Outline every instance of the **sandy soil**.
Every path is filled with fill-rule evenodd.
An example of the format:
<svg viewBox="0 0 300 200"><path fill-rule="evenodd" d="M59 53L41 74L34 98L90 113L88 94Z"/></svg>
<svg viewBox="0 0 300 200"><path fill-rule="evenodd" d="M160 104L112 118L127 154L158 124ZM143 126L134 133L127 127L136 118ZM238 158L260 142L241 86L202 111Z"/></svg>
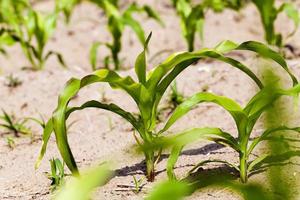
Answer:
<svg viewBox="0 0 300 200"><path fill-rule="evenodd" d="M2 72L0 82L0 107L9 112L15 113L18 117L26 116L39 117L39 113L46 119L50 116L56 105L58 95L67 80L72 77L81 77L91 72L88 57L89 48L94 41L102 41L109 40L109 35L106 30L105 20L101 15L101 11L93 5L84 2L76 8L70 25L66 26L61 19L56 31L47 48L61 51L69 67L69 70L62 69L54 58L48 61L45 70L37 72L25 71L20 70L23 66L28 65L18 45L8 49L10 57L0 57L0 68ZM97 192L97 199L142 199L153 184L147 183L141 192L137 195L132 192L133 180L132 175L136 174L138 178L143 177L143 157L134 155L131 149L134 142L130 125L120 118L105 111L91 110L75 113L68 122L76 122L70 129L69 138L72 149L80 168L85 168L99 162L107 160L113 160L117 174L109 183ZM0 137L0 199L49 199L51 195L49 189L50 182L44 173L49 171L50 166L48 160L53 157L59 157L56 147L54 137L50 140L46 156L38 170L34 171L34 163L38 155L41 144L41 131L37 125L31 124L37 139L33 143L29 138L23 137L15 139L17 146L13 150L8 147L4 137ZM237 70L218 62L202 61L186 70L178 79L178 88L187 96L205 89L220 95L225 95L234 99L243 104L253 95L257 88L249 78ZM250 40L263 41L263 33L257 11L253 6L248 6L238 14L227 10L221 14L207 13L205 28L205 43L197 46L196 50L202 46L211 47L223 40L230 39L239 42ZM147 3L153 6L160 12L166 27L162 28L151 20L142 18L146 32L154 31L150 46L150 57L161 50L184 51L186 47L180 33L179 21L167 0L162 1L154 0L144 0L140 3ZM217 126L236 135L234 122L226 112L211 104L205 104L193 110L176 125L172 129L173 133L192 126ZM176 169L176 173L183 174L193 164L203 159L212 158L221 158L235 161L237 155L229 149L203 142L199 142L187 148L182 155ZM88 99L101 99L103 94L112 102L116 102L122 107L132 111L137 111L134 103L123 92L110 90L108 86L103 84L89 87L84 89L73 102L78 105ZM134 60L141 47L130 30L126 30L123 40L124 50L121 55L125 66L133 66ZM203 192L194 194L187 199L217 199L228 200L239 199L239 197L226 189L207 189ZM259 72L257 59L253 55L240 52L233 56L243 62L249 64L254 71ZM16 88L12 89L5 86L5 77L11 73L20 78L24 84ZM286 23L285 16L280 16L277 25L278 29L286 33L290 30L292 23ZM162 180L167 177L164 168L167 160L163 159L157 166L158 175L156 180ZM296 75L300 78L299 58L289 59L289 65ZM47 10L53 6L53 1L46 1L36 4L37 9ZM288 42L300 50L300 32ZM168 55L163 55L149 63L149 69L164 59ZM103 58L108 52L102 48L99 52L99 57ZM134 71L130 69L120 73L133 75ZM261 180L261 175L255 175L252 180ZM258 125L257 132L261 129Z"/></svg>

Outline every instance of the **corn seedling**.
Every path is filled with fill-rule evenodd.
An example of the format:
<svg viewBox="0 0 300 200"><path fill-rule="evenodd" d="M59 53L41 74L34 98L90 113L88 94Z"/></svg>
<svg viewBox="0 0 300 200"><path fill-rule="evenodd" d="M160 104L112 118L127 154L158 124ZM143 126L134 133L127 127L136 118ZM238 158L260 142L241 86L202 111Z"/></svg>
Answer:
<svg viewBox="0 0 300 200"><path fill-rule="evenodd" d="M8 130L8 133L13 133L15 137L19 137L21 135L19 134L26 135L30 135L31 137L32 133L31 131L27 126L26 128L26 123L29 121L26 119L14 119L16 118L12 115L10 115L4 110L2 110L3 115L1 116L0 117L1 122L0 123L0 127L4 128L4 129Z"/></svg>
<svg viewBox="0 0 300 200"><path fill-rule="evenodd" d="M45 52L45 47L49 39L55 30L57 17L57 13L55 12L45 15L39 12L32 9L29 3L25 0L19 1L1 0L0 4L1 10L2 15L4 23L8 25L12 31L10 34L13 39L20 44L25 56L30 63L31 64L30 68L35 70L39 70L43 69L45 63L52 55L56 56L59 62L64 66L66 66L62 57L58 52L52 51Z"/></svg>
<svg viewBox="0 0 300 200"><path fill-rule="evenodd" d="M22 81L17 77L16 77L12 74L10 74L10 75L6 77L7 83L6 81L5 85L12 88L15 88L21 85L22 83Z"/></svg>
<svg viewBox="0 0 300 200"><path fill-rule="evenodd" d="M172 0L173 5L176 9L176 11L180 18L181 28L183 37L184 37L188 47L188 51L194 51L194 43L196 34L199 34L201 40L203 41L203 29L205 17L205 13L208 9L212 9L216 12L220 12L226 8L238 9L243 5L241 0L230 1L218 0L206 0L193 6L191 0Z"/></svg>
<svg viewBox="0 0 300 200"><path fill-rule="evenodd" d="M203 40L203 35L204 15L204 10L202 4L199 4L195 6L192 6L189 0L173 0L173 3L176 9L178 15L180 16L182 33L186 41L188 47L188 51L192 51L194 50L194 46L195 36L197 32L200 36L201 40Z"/></svg>
<svg viewBox="0 0 300 200"><path fill-rule="evenodd" d="M60 159L55 159L53 158L49 160L51 169L51 173L47 173L47 178L51 180L51 190L53 191L58 189L64 182L65 175L64 168L64 163L61 162Z"/></svg>
<svg viewBox="0 0 300 200"><path fill-rule="evenodd" d="M265 39L269 45L275 45L279 47L282 47L283 43L282 35L280 33L276 33L274 25L277 18L280 13L284 11L289 18L294 22L295 27L294 31L289 34L288 37L290 37L295 34L299 26L300 21L300 17L299 13L297 9L293 4L289 2L285 2L278 8L276 8L275 4L275 0L263 0L265 1L257 0L252 0L252 1L256 6L260 14L261 18L261 19L265 33Z"/></svg>
<svg viewBox="0 0 300 200"><path fill-rule="evenodd" d="M239 153L239 166L223 160L209 160L203 161L196 165L190 172L192 172L204 164L212 162L218 162L229 165L238 171L240 175L241 182L247 182L248 176L256 167L258 163L264 159L267 155L263 155L249 162L249 157L257 145L262 141L266 140L268 136L279 131L295 131L299 132L300 128L290 128L283 125L280 125L274 128L267 129L258 137L251 142L250 141L251 134L256 123L262 114L264 112L280 97L284 95L297 96L300 91L300 85L295 86L290 90L276 89L268 85L266 86L253 97L244 108L243 108L233 100L228 98L210 93L201 92L194 95L178 106L167 122L163 130L163 133L165 131L180 118L192 109L196 105L200 103L207 102L214 103L220 106L227 111L228 111L235 121L239 137L235 138L232 135L217 128L196 128L189 130L172 137L173 142L177 143L172 150L168 164L167 170L170 178L176 178L173 172L173 168L183 147L190 142L194 142L198 138L206 139L212 141L231 147L234 150Z"/></svg>
<svg viewBox="0 0 300 200"><path fill-rule="evenodd" d="M290 72L284 60L281 56L264 45L256 42L248 42L238 45L232 42L228 41L222 43L215 48L209 49L204 49L194 52L186 52L173 54L149 73L146 73L146 51L150 37L149 36L145 45L144 50L138 55L135 65L135 70L138 81L135 81L131 76L122 77L117 72L106 69L98 70L92 74L80 79L72 78L67 84L59 97L58 105L52 116L48 122L44 131L42 148L35 167L38 167L45 153L50 135L54 131L56 138L57 146L67 166L72 172L75 175L79 173L78 168L68 142L68 137L66 127L66 122L68 118L73 112L89 108L97 108L110 111L120 116L129 122L134 127L135 131L139 134L136 138L137 144L141 145L146 144L151 144L159 135L156 129L157 123L158 106L167 89L177 76L185 69L195 62L202 58L212 58L226 63L235 68L239 69L247 75L257 84L259 88L263 87L261 82L251 70L240 62L221 53L236 50L247 50L257 52L260 56L265 56L278 62L289 74L295 83L297 83L296 79ZM101 83L108 83L112 88L124 90L135 102L139 110L139 116L135 118L135 115L124 110L115 104L107 104L94 100L89 101L78 107L70 107L69 104L73 97L84 87L92 84ZM156 158L160 156L160 151L156 152L151 150L145 149L144 153L146 164L146 176L149 181L153 181L155 176L155 165Z"/></svg>
<svg viewBox="0 0 300 200"><path fill-rule="evenodd" d="M105 14L108 19L108 29L113 39L112 43L105 43L97 42L93 44L90 50L90 61L93 71L96 70L97 56L97 51L100 45L105 45L109 49L111 53L111 57L107 56L104 60L104 64L105 68L109 68L109 64L111 63L111 58L114 65L114 69L117 70L120 68L120 63L119 54L122 48L122 37L125 27L130 27L134 32L141 43L144 44L146 40L145 36L144 31L140 23L132 16L134 13L138 13L145 12L149 17L154 19L162 24L160 18L156 12L150 7L146 5L141 7L134 3L130 4L128 8L125 11L121 12L118 6L118 1L106 0L90 0L95 3L103 9Z"/></svg>

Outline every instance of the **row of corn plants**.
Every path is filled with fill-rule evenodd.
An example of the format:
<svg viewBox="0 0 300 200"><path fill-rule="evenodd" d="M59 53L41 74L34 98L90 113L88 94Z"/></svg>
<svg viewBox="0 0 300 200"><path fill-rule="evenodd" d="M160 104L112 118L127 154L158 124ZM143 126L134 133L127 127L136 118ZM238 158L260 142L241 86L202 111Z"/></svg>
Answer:
<svg viewBox="0 0 300 200"><path fill-rule="evenodd" d="M249 162L249 157L256 145L266 138L270 134L279 130L293 130L298 131L298 128L291 128L283 126L273 129L267 130L250 144L249 140L254 126L261 115L271 103L281 96L286 95L297 96L300 87L296 78L289 69L283 57L262 43L251 41L240 44L236 44L230 41L223 42L212 49L206 48L198 51L178 53L172 55L163 62L154 68L147 74L146 51L151 35L151 33L145 43L144 49L137 57L135 65L135 70L138 81L136 81L131 76L122 77L115 71L104 69L98 70L93 73L81 79L72 78L67 84L58 99L58 105L51 118L48 122L45 129L43 137L43 144L40 155L36 165L38 166L45 153L48 141L52 132L54 132L56 138L57 146L65 163L74 175L78 175L79 171L74 157L68 142L68 136L66 126L66 122L70 115L74 112L88 108L96 108L110 111L120 116L130 123L138 134L135 139L142 150L146 161L146 175L149 181L154 181L155 175L155 164L162 151L161 150L174 145L167 168L170 178L174 178L173 167L177 159L182 148L187 144L199 138L204 138L230 146L239 153L240 164L237 166L231 164L240 174L241 182L247 182L248 175L262 158ZM179 105L172 114L162 130L157 130L157 121L158 107L167 89L178 75L194 63L204 58L208 58L229 64L229 66L236 68L247 75L255 82L259 91L244 108L232 100L225 97L221 97L210 93L200 93L196 94ZM239 135L236 140L232 135L217 128L195 128L176 135L170 138L164 134L178 119L184 115L196 105L202 102L212 102L218 104L230 113L235 120ZM259 56L268 58L279 64L287 73L291 77L294 87L287 90L279 89L277 90L269 89L268 85L263 85L260 79L246 65L235 59L226 55L228 53L236 50L256 52ZM111 87L123 90L133 99L137 106L139 111L138 117L115 104L108 104L94 100L88 101L80 106L70 107L69 104L73 97L83 88L93 83L108 83ZM211 161L206 161L198 164L192 171L204 164ZM226 161L219 161L225 164Z"/></svg>
<svg viewBox="0 0 300 200"><path fill-rule="evenodd" d="M286 42L286 40L295 34L299 26L300 21L300 17L299 13L297 9L292 2L284 2L277 8L275 4L275 0L268 0L264 1L258 0L253 0L249 1L243 0L205 0L200 3L196 4L189 0L172 0L173 5L180 19L182 34L186 42L189 51L194 51L195 39L197 33L199 35L201 40L205 40L203 35L204 29L205 15L208 10L212 10L214 12L221 12L225 9L231 9L237 11L241 9L250 2L255 5L259 13L261 18L261 22L264 30L265 35L265 39L268 44L276 46L280 48L284 46ZM286 38L283 38L282 34L275 31L275 22L278 17L278 15L283 12L286 13L287 17L293 22L295 27L294 30L287 35Z"/></svg>
<svg viewBox="0 0 300 200"><path fill-rule="evenodd" d="M59 13L63 13L68 24L72 13L75 6L82 2L82 0L69 0L56 1L56 6L53 12L46 15L33 9L28 0L8 1L10 0L0 0L1 7L0 22L3 26L0 31L0 52L5 53L4 47L15 43L19 43L26 57L31 64L30 68L37 70L43 69L46 61L51 55L55 55L60 63L64 66L66 66L61 54L54 51L49 51L45 52L45 48L48 41L56 28L56 23ZM122 36L125 28L130 27L135 33L139 41L144 44L146 38L141 24L133 16L134 13L138 13L145 12L151 18L152 18L162 25L164 25L157 12L147 5L140 6L135 3L131 3L126 9L120 8L118 0L88 0L93 3L103 10L107 20L107 26L113 42L95 42L90 49L90 62L93 70L97 69L97 53L100 46L105 46L110 50L111 55L104 57L103 66L108 69L112 62L115 70L120 69L121 62L119 56L122 46ZM204 40L203 34L204 30L205 15L208 10L216 12L221 12L225 9L230 9L238 11L244 7L250 1L242 0L224 0L202 1L201 3L195 4L189 0L172 0L172 3L180 19L182 34L187 44L188 51L194 51L196 34L200 35L200 40ZM286 44L286 40L295 34L298 28L300 21L300 16L298 11L292 2L285 2L277 8L275 5L275 0L259 1L253 0L251 1L256 7L260 14L262 24L265 34L265 39L268 44L281 48ZM281 33L275 32L275 22L279 14L284 11L294 23L295 29L287 37L283 38Z"/></svg>
<svg viewBox="0 0 300 200"><path fill-rule="evenodd" d="M1 36L2 44L9 44L11 45L17 43L21 46L23 52L30 64L30 66L25 66L25 68L29 68L35 70L40 70L44 68L45 63L52 55L56 56L59 62L65 67L65 63L61 54L55 51L47 51L46 46L56 27L58 12L54 11L48 14L42 13L33 9L30 4L29 1L25 0L12 1L8 0L0 0L0 6L1 10L0 23L3 27L1 28L2 32Z"/></svg>

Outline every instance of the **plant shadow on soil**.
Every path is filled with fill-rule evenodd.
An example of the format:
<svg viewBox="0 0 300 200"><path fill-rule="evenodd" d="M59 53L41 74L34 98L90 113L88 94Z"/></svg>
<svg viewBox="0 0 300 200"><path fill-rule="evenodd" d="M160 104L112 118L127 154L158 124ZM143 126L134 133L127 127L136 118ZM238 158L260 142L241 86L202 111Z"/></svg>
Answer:
<svg viewBox="0 0 300 200"><path fill-rule="evenodd" d="M142 160L142 161L131 166L127 166L116 170L115 172L115 176L128 176L142 174L146 173L145 160ZM181 153L181 155L190 155L188 156L197 155L205 155L214 151L224 148L224 146L219 144L209 144L199 148L186 150ZM162 154L160 157L159 162L169 157L169 154ZM156 174L157 175L167 170L159 170L161 171L157 171ZM192 166L194 165L185 165L187 166L183 166L183 167Z"/></svg>
<svg viewBox="0 0 300 200"><path fill-rule="evenodd" d="M233 181L237 181L239 177L239 173L234 169L226 165L222 165L212 168L205 168L199 167L198 170L181 180L189 183L192 187L191 193L203 188L211 186L219 186ZM296 150L294 151L288 151L281 154L275 155L269 155L264 159L254 168L253 172L249 173L249 177L253 176L253 175L265 172L268 168L273 166L278 167L288 165L295 165L300 166L300 163L292 162L291 159L295 157L300 157L300 150ZM114 176L117 177L138 175L142 175L146 172L145 164L145 160L142 161L131 166L127 166L116 170ZM219 144L209 144L199 148L193 149L189 149L182 152L181 155L186 155L190 156L197 155L205 155L214 151L224 148L224 146ZM159 161L163 160L168 158L169 154L162 154ZM192 167L195 165L187 164L176 168ZM166 171L165 169L156 172L156 176L157 175ZM126 185L118 185L119 188L129 187ZM147 184L143 184L141 187L145 186Z"/></svg>

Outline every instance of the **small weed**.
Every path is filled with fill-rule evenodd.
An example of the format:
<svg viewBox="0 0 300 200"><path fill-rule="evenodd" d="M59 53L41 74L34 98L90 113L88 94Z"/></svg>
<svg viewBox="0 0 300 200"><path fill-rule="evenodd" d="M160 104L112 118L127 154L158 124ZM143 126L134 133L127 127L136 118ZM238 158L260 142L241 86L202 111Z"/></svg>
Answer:
<svg viewBox="0 0 300 200"><path fill-rule="evenodd" d="M142 189L142 185L141 187L143 180L143 178L139 179L137 179L133 174L133 181L135 189L134 188L134 193L138 194L141 190Z"/></svg>
<svg viewBox="0 0 300 200"><path fill-rule="evenodd" d="M10 115L4 110L2 110L3 115L1 116L0 117L1 122L0 123L0 127L2 127L9 131L8 133L13 133L15 137L19 137L21 133L23 135L27 135L31 136L32 135L32 131L27 127L26 128L26 123L29 121L26 119L17 119L13 116L15 115Z"/></svg>
<svg viewBox="0 0 300 200"><path fill-rule="evenodd" d="M16 77L12 74L11 74L6 77L6 81L5 85L11 88L15 88L21 85L22 83L22 81L17 77Z"/></svg>
<svg viewBox="0 0 300 200"><path fill-rule="evenodd" d="M8 147L11 149L14 149L16 146L16 144L13 138L11 137L7 137L6 139Z"/></svg>
<svg viewBox="0 0 300 200"><path fill-rule="evenodd" d="M52 192L56 190L61 187L62 184L63 186L65 176L64 167L64 163L60 161L61 160L56 158L56 159L53 158L49 160L51 169L51 173L46 173L47 177L51 180L51 190Z"/></svg>

